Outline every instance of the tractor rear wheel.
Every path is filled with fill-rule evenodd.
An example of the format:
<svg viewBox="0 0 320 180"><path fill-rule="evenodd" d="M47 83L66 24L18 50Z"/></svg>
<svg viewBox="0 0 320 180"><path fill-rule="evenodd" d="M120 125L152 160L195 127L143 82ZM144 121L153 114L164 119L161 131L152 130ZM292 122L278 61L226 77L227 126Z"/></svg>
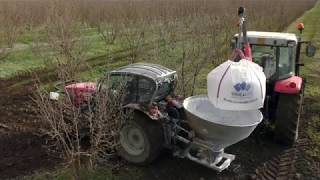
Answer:
<svg viewBox="0 0 320 180"><path fill-rule="evenodd" d="M150 119L146 116L138 113L134 113L134 119L126 123L123 127L120 132L120 146L118 150L119 155L123 158L129 162L137 164L147 164L153 161L159 154L162 148L164 140L163 131L161 124Z"/></svg>
<svg viewBox="0 0 320 180"><path fill-rule="evenodd" d="M276 112L275 131L275 137L277 141L290 146L294 144L298 138L298 131L300 118L302 109L303 97L303 92L302 92L298 94L280 94L277 108Z"/></svg>

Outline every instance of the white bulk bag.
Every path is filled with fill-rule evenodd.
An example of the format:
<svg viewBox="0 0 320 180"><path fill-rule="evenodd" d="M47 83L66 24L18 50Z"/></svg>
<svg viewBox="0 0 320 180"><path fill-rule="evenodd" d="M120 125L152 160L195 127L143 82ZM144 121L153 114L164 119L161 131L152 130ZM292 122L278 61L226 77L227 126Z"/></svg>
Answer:
<svg viewBox="0 0 320 180"><path fill-rule="evenodd" d="M265 97L266 89L266 78L264 73L262 67L253 62L243 59L238 62L234 62L229 60L223 63L214 69L208 74L207 78L208 96L211 103L215 106L220 109L227 110L251 110L258 109L263 107Z"/></svg>

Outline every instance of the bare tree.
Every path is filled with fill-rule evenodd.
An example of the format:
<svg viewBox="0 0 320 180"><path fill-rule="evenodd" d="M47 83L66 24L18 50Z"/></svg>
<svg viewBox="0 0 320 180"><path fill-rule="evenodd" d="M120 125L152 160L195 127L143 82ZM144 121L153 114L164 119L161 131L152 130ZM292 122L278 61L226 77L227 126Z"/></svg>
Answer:
<svg viewBox="0 0 320 180"><path fill-rule="evenodd" d="M96 25L97 30L102 39L105 44L105 46L113 45L119 34L119 28L117 23L100 23Z"/></svg>
<svg viewBox="0 0 320 180"><path fill-rule="evenodd" d="M128 49L129 51L129 58L130 63L135 63L139 55L143 53L143 47L146 41L146 30L145 23L144 21L136 22L126 18L122 25L122 31L120 31L120 36L122 37L122 41L121 45L123 46L123 49Z"/></svg>
<svg viewBox="0 0 320 180"><path fill-rule="evenodd" d="M50 100L47 92L40 90L36 93L34 100L36 105L36 109L39 113L41 120L46 123L41 130L42 134L48 138L49 142L49 149L60 155L61 158L64 159L67 166L71 166L73 170L74 176L77 179L80 173L81 168L94 168L98 162L106 162L110 164L110 157L114 156L119 143L119 133L123 123L130 117L131 111L123 111L123 102L125 96L124 85L120 85L116 90L111 90L109 78L106 78L102 83L101 89L95 93L94 97L88 97L87 101L79 106L72 104L74 96L66 92L65 97L57 101Z"/></svg>
<svg viewBox="0 0 320 180"><path fill-rule="evenodd" d="M86 50L90 44L89 40L81 37L81 24L79 24L79 18L75 8L72 4L73 1L69 2L59 1L52 1L49 10L49 15L46 23L45 32L45 39L47 42L47 44L39 43L33 48L37 54L41 56L49 66L53 66L57 73L60 80L67 81L76 79L76 75L85 64L86 56L88 51Z"/></svg>
<svg viewBox="0 0 320 180"><path fill-rule="evenodd" d="M3 2L2 3L0 9L0 60L3 59L9 55L9 52L11 52L13 48L19 34L22 29L21 24L21 18L18 13L19 9L17 7L15 3Z"/></svg>

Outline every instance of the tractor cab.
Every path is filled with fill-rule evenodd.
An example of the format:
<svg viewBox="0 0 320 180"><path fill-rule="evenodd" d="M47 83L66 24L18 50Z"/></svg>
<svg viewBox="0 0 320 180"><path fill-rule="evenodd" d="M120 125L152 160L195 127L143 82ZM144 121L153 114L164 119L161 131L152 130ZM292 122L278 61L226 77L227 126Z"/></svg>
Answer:
<svg viewBox="0 0 320 180"><path fill-rule="evenodd" d="M160 65L143 63L135 63L110 72L104 77L110 78L111 83L111 87L113 90L117 90L120 84L125 84L125 91L128 93L126 98L128 103L144 103L148 104L153 102L157 102L162 100L169 95L172 94L175 88L176 80L177 76L175 71L171 70ZM108 83L107 79L106 81L102 80L99 84L99 88L103 88L104 82Z"/></svg>
<svg viewBox="0 0 320 180"><path fill-rule="evenodd" d="M298 39L296 35L291 33L266 32L265 32L249 31L247 33L248 40L251 46L252 54L253 61L263 67L266 77L269 82L281 79L285 79L294 75L296 75L295 67L296 61L296 55L298 44ZM233 43L236 43L238 38L238 34L236 34L233 39Z"/></svg>
<svg viewBox="0 0 320 180"><path fill-rule="evenodd" d="M263 67L266 77L268 82L273 82L279 80L286 79L290 77L299 75L299 67L304 65L300 63L300 54L301 44L306 42L300 41L300 38L295 34L291 33L269 32L247 31L247 37L249 42L251 46L252 53L252 57L253 61ZM314 56L315 52L314 47L309 43L307 47L306 55L310 57ZM236 34L231 42L233 46L237 43L238 39L238 34Z"/></svg>
<svg viewBox="0 0 320 180"><path fill-rule="evenodd" d="M143 63L137 63L128 65L107 73L98 83L98 90L100 91L106 88L111 88L112 92L116 93L120 89L124 88L125 95L124 100L125 108L130 108L135 110L141 112L146 115L150 118L155 120L161 117L161 111L156 104L165 104L168 102L165 102L167 97L173 97L176 84L177 76L176 71L167 68L160 65L155 64ZM122 84L123 86L119 88Z"/></svg>

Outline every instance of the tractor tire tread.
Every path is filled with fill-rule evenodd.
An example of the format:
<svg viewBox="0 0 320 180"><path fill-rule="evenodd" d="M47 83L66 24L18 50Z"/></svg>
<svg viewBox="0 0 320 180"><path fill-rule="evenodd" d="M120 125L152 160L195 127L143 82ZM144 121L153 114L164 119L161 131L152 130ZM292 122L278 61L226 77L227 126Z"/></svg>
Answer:
<svg viewBox="0 0 320 180"><path fill-rule="evenodd" d="M300 118L301 109L302 107L303 93L302 92L298 94L280 94L279 97L279 101L276 113L275 132L275 137L277 141L285 144L290 146L294 144L297 139L298 134L298 130Z"/></svg>

